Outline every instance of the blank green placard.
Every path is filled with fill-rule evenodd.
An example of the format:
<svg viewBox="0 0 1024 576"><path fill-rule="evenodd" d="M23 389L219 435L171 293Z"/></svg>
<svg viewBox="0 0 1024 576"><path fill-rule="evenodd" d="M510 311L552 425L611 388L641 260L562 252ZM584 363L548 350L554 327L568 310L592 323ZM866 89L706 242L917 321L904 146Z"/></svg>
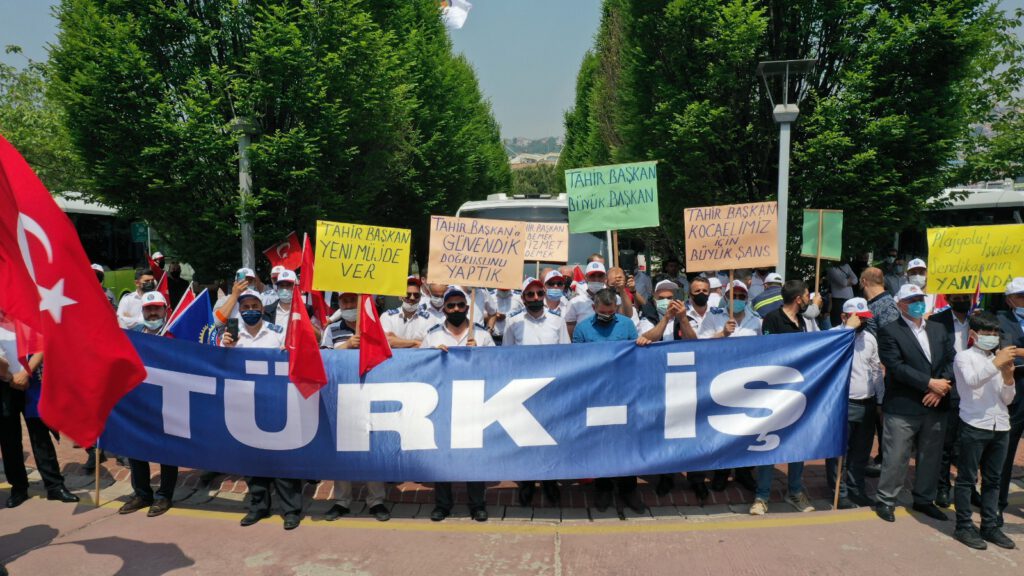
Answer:
<svg viewBox="0 0 1024 576"><path fill-rule="evenodd" d="M819 213L821 217L821 250L820 255L821 259L840 261L842 256L842 240L843 212L839 210L827 210L805 209L802 233L802 241L801 256L812 258L818 257Z"/></svg>

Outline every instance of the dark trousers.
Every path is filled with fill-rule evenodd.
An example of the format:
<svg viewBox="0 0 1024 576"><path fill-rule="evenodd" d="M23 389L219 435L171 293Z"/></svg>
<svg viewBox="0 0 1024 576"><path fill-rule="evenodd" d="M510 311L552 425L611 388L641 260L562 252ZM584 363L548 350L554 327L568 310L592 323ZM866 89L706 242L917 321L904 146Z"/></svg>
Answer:
<svg viewBox="0 0 1024 576"><path fill-rule="evenodd" d="M249 494L249 511L254 512L260 511L269 514L271 507L271 486L275 489L280 502L283 515L300 515L302 510L302 480L259 477L251 477L247 479Z"/></svg>
<svg viewBox="0 0 1024 576"><path fill-rule="evenodd" d="M851 493L866 498L865 469L869 461L871 446L875 429L876 413L876 404L873 398L865 401L848 401L848 444L839 491L839 498L848 498ZM826 480L830 489L835 490L838 458L828 458L826 462Z"/></svg>
<svg viewBox="0 0 1024 576"><path fill-rule="evenodd" d="M136 496L149 501L154 500L154 493L151 483L150 462L129 458L129 462L131 474L131 484ZM178 476L178 467L160 464L160 483L156 493L156 498L172 500Z"/></svg>
<svg viewBox="0 0 1024 576"><path fill-rule="evenodd" d="M434 484L435 506L450 512L454 505L454 501L451 482L438 482ZM486 485L484 482L466 482L466 487L470 503L469 506L471 510L481 509L486 507L485 495Z"/></svg>
<svg viewBox="0 0 1024 576"><path fill-rule="evenodd" d="M628 477L606 478L598 478L595 482L595 487L598 492L609 492L616 489L620 495L626 495L634 492L637 488L637 476L626 476Z"/></svg>
<svg viewBox="0 0 1024 576"><path fill-rule="evenodd" d="M1017 422L1011 422L1011 428L1009 432L1007 441L1008 445L1004 462L1002 466L999 491L998 506L1000 512L1008 506L1008 500L1009 486L1012 479L1012 474L1015 456L1017 451L1018 445L1024 432L1024 418Z"/></svg>
<svg viewBox="0 0 1024 576"><path fill-rule="evenodd" d="M0 447L5 475L12 488L12 492L27 492L29 484L22 445L22 433L21 420L25 407L25 392L10 388L8 384L0 384L0 394L2 398L0 409ZM61 473L54 445L48 427L38 418L25 417L25 421L34 458L45 488L48 492L64 488L64 479Z"/></svg>
<svg viewBox="0 0 1024 576"><path fill-rule="evenodd" d="M974 489L979 469L981 474L981 529L996 528L999 511L998 500L1001 471L1006 457L1009 432L979 429L962 422L959 443L959 464L954 493L957 528L973 527L972 518L971 495Z"/></svg>
<svg viewBox="0 0 1024 576"><path fill-rule="evenodd" d="M959 435L962 422L959 416L959 399L951 399L950 411L948 413L948 417L939 474L939 490L948 490L952 484L951 477L951 465L957 465L957 456L959 449Z"/></svg>
<svg viewBox="0 0 1024 576"><path fill-rule="evenodd" d="M898 494L902 490L908 471L911 457L915 458L916 468L912 494L914 504L924 505L933 503L936 498L938 475L946 422L945 412L931 411L924 414L910 415L884 413L885 427L884 445L886 454L876 492L878 503L895 507Z"/></svg>

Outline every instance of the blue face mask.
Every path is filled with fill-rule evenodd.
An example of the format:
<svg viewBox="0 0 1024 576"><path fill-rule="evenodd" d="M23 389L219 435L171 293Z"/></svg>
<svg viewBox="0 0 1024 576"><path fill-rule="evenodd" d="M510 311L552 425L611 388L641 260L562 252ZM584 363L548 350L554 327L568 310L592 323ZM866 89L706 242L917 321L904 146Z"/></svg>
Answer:
<svg viewBox="0 0 1024 576"><path fill-rule="evenodd" d="M671 298L665 298L667 299L656 300L656 307L660 315L664 315L667 311L671 302Z"/></svg>
<svg viewBox="0 0 1024 576"><path fill-rule="evenodd" d="M563 296L563 291L560 289L551 288L546 290L547 298L550 300L560 300Z"/></svg>
<svg viewBox="0 0 1024 576"><path fill-rule="evenodd" d="M165 321L164 317L152 320L144 320L143 324L144 324L147 329L154 331L158 330L163 327Z"/></svg>
<svg viewBox="0 0 1024 576"><path fill-rule="evenodd" d="M911 318L918 319L922 318L926 311L926 306L925 302L921 301L917 301L909 304L908 309L908 314Z"/></svg>
<svg viewBox="0 0 1024 576"><path fill-rule="evenodd" d="M739 314L744 312L746 307L746 301L742 300L735 300L731 302L732 310L733 314Z"/></svg>
<svg viewBox="0 0 1024 576"><path fill-rule="evenodd" d="M239 313L244 323L250 326L254 326L259 323L262 317L262 311L258 310L246 310Z"/></svg>
<svg viewBox="0 0 1024 576"><path fill-rule="evenodd" d="M286 304L290 304L293 298L293 290L290 288L281 288L277 289L278 295L280 301Z"/></svg>

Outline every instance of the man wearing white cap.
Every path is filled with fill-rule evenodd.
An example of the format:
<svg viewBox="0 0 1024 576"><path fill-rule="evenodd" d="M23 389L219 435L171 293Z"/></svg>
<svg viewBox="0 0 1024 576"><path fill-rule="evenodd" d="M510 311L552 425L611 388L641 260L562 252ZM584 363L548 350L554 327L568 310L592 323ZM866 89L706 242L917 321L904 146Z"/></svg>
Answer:
<svg viewBox="0 0 1024 576"><path fill-rule="evenodd" d="M419 306L422 298L422 281L417 275L410 275L407 279L407 287L406 294L402 299L402 304L397 308L387 311L381 318L381 324L392 348L418 348L426 334L427 330L433 325L430 315Z"/></svg>
<svg viewBox="0 0 1024 576"><path fill-rule="evenodd" d="M680 287L670 280L665 279L658 282L654 289L651 299L643 306L640 323L638 329L639 334L653 342L662 341L670 341L678 339L696 339L697 335L690 322L679 322L677 331L677 319L682 317L686 309L686 304L676 298Z"/></svg>
<svg viewBox="0 0 1024 576"><path fill-rule="evenodd" d="M430 328L420 347L425 348L437 348L447 352L450 347L467 346L494 346L494 342L483 324L470 325L467 312L469 304L465 291L457 285L448 286L442 299L446 317L445 321ZM454 504L451 482L436 482L435 487L435 507L430 516L431 520L437 522L442 521L450 515ZM470 517L481 523L489 518L486 507L484 482L466 482L467 492L470 502Z"/></svg>
<svg viewBox="0 0 1024 576"><path fill-rule="evenodd" d="M546 297L545 285L539 280L531 277L524 281L521 296L524 308L511 314L505 326L503 346L561 344L567 344L571 342L563 319L557 310L550 310L545 303ZM536 481L520 481L518 495L519 503L525 507L532 506L536 485ZM557 506L560 502L560 493L557 480L542 481L543 492L550 504Z"/></svg>
<svg viewBox="0 0 1024 576"><path fill-rule="evenodd" d="M275 286L273 298L269 298L265 291L261 296L264 306L264 319L276 325L282 329L282 339L286 339L294 303L293 302L294 287L298 280L297 276L294 271L281 268L275 278ZM300 301L299 305L303 305Z"/></svg>
<svg viewBox="0 0 1024 576"><path fill-rule="evenodd" d="M239 313L238 302L242 293L246 291L250 291L256 292L256 277L255 273L252 269L243 267L237 270L235 275L231 293L224 297L218 299L214 306L214 313L215 325L219 328L225 326L229 318L239 318ZM261 301L262 304L262 295L260 295Z"/></svg>
<svg viewBox="0 0 1024 576"><path fill-rule="evenodd" d="M338 293L338 310L328 318L329 325L323 330L321 341L321 347L339 349L359 349L360 337L357 333L359 295L351 292Z"/></svg>
<svg viewBox="0 0 1024 576"><path fill-rule="evenodd" d="M269 516L271 508L271 486L275 490L283 513L285 530L293 530L300 525L302 506L302 480L261 477L252 477L247 479L249 490L248 512L240 521L241 526L250 526ZM238 297L239 316L243 323L239 328L237 337L229 331L222 336L221 345L227 347L250 348L268 348L281 349L284 345L283 332L281 328L263 319L263 305L260 293L253 290L244 290Z"/></svg>
<svg viewBox="0 0 1024 576"><path fill-rule="evenodd" d="M564 315L568 306L568 300L565 296L567 288L569 283L564 275L558 269L553 269L544 274L545 300L546 307L550 310L557 311L564 321Z"/></svg>
<svg viewBox="0 0 1024 576"><path fill-rule="evenodd" d="M923 259L915 258L910 261L907 265L907 279L908 283L916 286L924 292L927 282L927 264ZM935 307L936 295L926 293L924 302L926 307L925 318L927 318L933 311Z"/></svg>
<svg viewBox="0 0 1024 576"><path fill-rule="evenodd" d="M594 303L593 298L596 293L606 287L607 272L603 262L593 261L587 264L584 275L586 282L585 293L578 294L569 301L565 316L568 332L571 337L577 324L594 315Z"/></svg>
<svg viewBox="0 0 1024 576"><path fill-rule="evenodd" d="M852 329L856 331L848 400L848 443L839 490L839 509L847 509L871 505L872 501L866 494L865 472L869 459L875 424L877 406L884 393L883 371L878 354L878 345L874 336L866 330L868 321L873 315L865 299L856 297L844 301L841 311L840 324L832 330ZM835 489L838 458L828 458L826 462L826 480L829 487Z"/></svg>
<svg viewBox="0 0 1024 576"><path fill-rule="evenodd" d="M719 308L722 301L723 283L717 275L712 274L704 277L708 278L711 292L708 301L708 306L712 308Z"/></svg>
<svg viewBox="0 0 1024 576"><path fill-rule="evenodd" d="M912 508L938 520L948 520L947 515L934 504L937 495L938 481L953 374L952 364L954 356L953 343L943 326L925 321L925 294L916 284L907 284L901 287L897 299L901 318L881 328L878 333L879 355L885 369L886 391L883 407L884 435L884 458L877 491L876 514L885 521L893 522L896 501L905 481L913 448L917 446Z"/></svg>
<svg viewBox="0 0 1024 576"><path fill-rule="evenodd" d="M281 265L276 265L271 270L271 284L264 286L261 296L265 307L270 306L278 300L280 295L277 284L280 273L287 269Z"/></svg>
<svg viewBox="0 0 1024 576"><path fill-rule="evenodd" d="M1008 408L1010 416L1010 428L1008 449L1001 475L999 496L997 525L1001 527L1003 523L1003 510L1008 506L1008 493L1017 447L1024 431L1024 356L1020 355L1024 348L1024 277L1015 277L1007 285L1005 289L1007 309L997 312L1000 329L1000 348L1016 346L1018 354L1014 361L1015 398Z"/></svg>
<svg viewBox="0 0 1024 576"><path fill-rule="evenodd" d="M142 296L147 292L156 290L156 283L152 272L147 268L140 268L135 271L135 280L136 290L123 296L118 305L117 316L120 327L126 329L131 329L142 323Z"/></svg>
<svg viewBox="0 0 1024 576"><path fill-rule="evenodd" d="M155 494L151 485L150 462L129 458L129 463L131 474L131 482L134 494L119 510L119 514L129 514L148 507L147 517L155 517L163 514L170 509L178 475L178 467L160 464L160 485ZM144 322L133 329L145 334L158 335L166 322L167 302L160 292L153 291L143 294L143 312Z"/></svg>
<svg viewBox="0 0 1024 576"><path fill-rule="evenodd" d="M94 263L90 265L95 274L99 283L112 307L116 310L117 306L114 294L107 288L103 284L105 276L105 271L102 265Z"/></svg>

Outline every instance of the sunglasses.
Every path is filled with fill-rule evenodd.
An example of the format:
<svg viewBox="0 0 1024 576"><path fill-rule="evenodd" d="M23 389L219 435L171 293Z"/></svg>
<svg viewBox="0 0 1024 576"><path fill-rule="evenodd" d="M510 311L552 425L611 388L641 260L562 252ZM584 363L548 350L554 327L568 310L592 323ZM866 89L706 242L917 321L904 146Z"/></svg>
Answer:
<svg viewBox="0 0 1024 576"><path fill-rule="evenodd" d="M523 293L524 298L543 298L547 292L542 290L540 291L531 291Z"/></svg>
<svg viewBox="0 0 1024 576"><path fill-rule="evenodd" d="M407 293L405 297L405 300L418 300L421 298L421 294L417 292L415 293Z"/></svg>
<svg viewBox="0 0 1024 576"><path fill-rule="evenodd" d="M463 302L458 302L454 303L445 303L445 309L454 311L455 310L464 310L468 308L467 303Z"/></svg>

